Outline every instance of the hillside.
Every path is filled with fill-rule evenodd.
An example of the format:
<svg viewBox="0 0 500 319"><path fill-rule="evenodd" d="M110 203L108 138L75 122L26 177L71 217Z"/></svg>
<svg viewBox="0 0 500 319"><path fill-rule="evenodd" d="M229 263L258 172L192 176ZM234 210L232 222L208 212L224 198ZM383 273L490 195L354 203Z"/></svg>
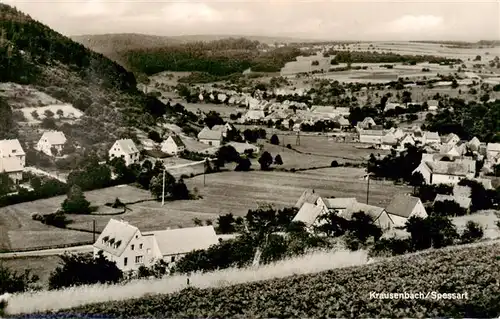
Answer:
<svg viewBox="0 0 500 319"><path fill-rule="evenodd" d="M56 121L57 129L61 129L69 136L85 146L112 141L119 137L129 136L131 127L143 128L153 125L167 110L166 106L155 98L147 96L137 90L135 76L121 66L102 55L92 51L64 36L8 5L0 4L0 82L5 82L0 91L0 97L13 109L7 113L13 116L20 113L19 98L24 99L23 106L44 106L55 102L71 104L84 115L69 124ZM22 116L15 117L14 124L11 118L8 124L27 132L34 127ZM20 136L21 141L27 136ZM15 83L21 85L12 85L7 83Z"/></svg>

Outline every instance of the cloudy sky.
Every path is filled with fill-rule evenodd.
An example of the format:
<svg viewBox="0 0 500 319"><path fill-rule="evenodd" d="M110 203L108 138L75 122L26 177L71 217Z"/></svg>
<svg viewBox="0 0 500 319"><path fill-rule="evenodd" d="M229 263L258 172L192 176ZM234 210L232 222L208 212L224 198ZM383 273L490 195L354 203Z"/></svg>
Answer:
<svg viewBox="0 0 500 319"><path fill-rule="evenodd" d="M418 1L364 0L339 1L335 0L310 1L306 0L194 0L189 1L149 0L0 0L14 6L65 35L112 33L140 33L162 35L181 35L204 34L289 36L305 38L344 40L350 39L355 40L463 40L500 39L500 0L446 0L434 1L422 0Z"/></svg>

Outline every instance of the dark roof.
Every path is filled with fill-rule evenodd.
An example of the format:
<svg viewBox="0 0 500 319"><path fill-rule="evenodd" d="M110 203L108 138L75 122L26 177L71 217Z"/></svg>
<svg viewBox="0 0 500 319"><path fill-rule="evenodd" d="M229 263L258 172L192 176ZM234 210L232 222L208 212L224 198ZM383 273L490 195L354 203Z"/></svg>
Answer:
<svg viewBox="0 0 500 319"><path fill-rule="evenodd" d="M420 200L419 198L403 194L395 196L386 209L387 213L401 217L408 218L417 204Z"/></svg>
<svg viewBox="0 0 500 319"><path fill-rule="evenodd" d="M177 146L185 146L184 142L182 140L180 137L176 135L173 135L171 136L173 140Z"/></svg>

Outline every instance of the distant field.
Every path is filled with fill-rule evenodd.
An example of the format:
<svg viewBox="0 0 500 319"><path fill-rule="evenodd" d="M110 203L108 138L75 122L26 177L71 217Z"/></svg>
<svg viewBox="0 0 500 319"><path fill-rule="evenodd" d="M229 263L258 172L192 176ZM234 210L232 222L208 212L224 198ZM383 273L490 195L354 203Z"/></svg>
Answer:
<svg viewBox="0 0 500 319"><path fill-rule="evenodd" d="M196 113L199 111L205 112L214 111L218 112L223 118L229 118L230 114L241 112L246 113L246 108L241 108L234 106L229 106L220 104L204 103L191 103L181 102L182 105L188 110L194 113Z"/></svg>
<svg viewBox="0 0 500 319"><path fill-rule="evenodd" d="M30 114L35 110L39 116L40 121L46 117L44 113L46 110L50 110L54 115L53 117L56 119L63 118L80 118L84 113L74 107L70 104L55 104L51 105L38 107L30 107L22 108L21 111L23 112L24 116L29 122L33 122L38 121ZM64 114L60 117L57 113L60 109Z"/></svg>
<svg viewBox="0 0 500 319"><path fill-rule="evenodd" d="M0 264L4 265L11 270L15 271L19 274L24 273L24 271L28 269L31 270L31 274L35 274L40 278L36 285L39 285L45 289L47 289L50 275L59 265L61 260L58 256L42 256L38 257L29 257L3 258L0 260Z"/></svg>

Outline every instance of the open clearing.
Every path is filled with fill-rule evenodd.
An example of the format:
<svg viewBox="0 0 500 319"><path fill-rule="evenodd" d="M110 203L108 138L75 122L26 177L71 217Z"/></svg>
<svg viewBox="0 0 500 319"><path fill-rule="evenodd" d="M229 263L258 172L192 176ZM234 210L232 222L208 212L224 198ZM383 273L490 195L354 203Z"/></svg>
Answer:
<svg viewBox="0 0 500 319"><path fill-rule="evenodd" d="M14 270L19 274L24 273L25 270L31 270L31 274L36 274L39 278L37 285L47 289L50 275L50 273L58 267L60 263L61 259L57 256L44 256L42 257L20 257L4 259L0 259L0 264L2 264L8 268Z"/></svg>
<svg viewBox="0 0 500 319"><path fill-rule="evenodd" d="M356 197L364 203L366 196L366 183L363 179L365 169L347 168L327 168L294 173L273 171L269 172L256 171L246 172L238 172L230 171L206 175L206 186L203 182L204 176L199 176L185 180L188 187L192 192L196 188L203 199L167 202L163 208L159 202L151 200L149 192L130 186L115 187L87 192L86 197L94 205L101 206L108 202L112 202L117 197L127 203L142 201L135 204L128 205L129 209L125 214L113 216L105 215L69 215L73 222L70 226L91 231L93 220L96 220L96 230L101 232L110 218L124 218L144 231L191 226L194 218L215 220L219 214L232 213L238 216L244 216L249 209L257 208L259 204L272 204L278 208L294 205L297 199L306 188L313 188L323 196L348 197ZM0 209L0 229L4 235L1 243L3 249L21 249L92 241L92 233L59 229L31 220L31 213L50 213L59 208L64 196L14 205ZM412 190L405 186L396 186L389 182L372 181L370 191L370 204L385 206L396 193L407 192Z"/></svg>

